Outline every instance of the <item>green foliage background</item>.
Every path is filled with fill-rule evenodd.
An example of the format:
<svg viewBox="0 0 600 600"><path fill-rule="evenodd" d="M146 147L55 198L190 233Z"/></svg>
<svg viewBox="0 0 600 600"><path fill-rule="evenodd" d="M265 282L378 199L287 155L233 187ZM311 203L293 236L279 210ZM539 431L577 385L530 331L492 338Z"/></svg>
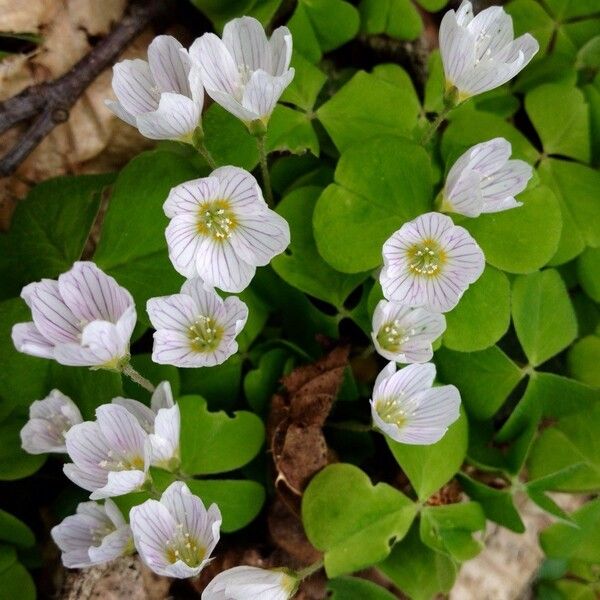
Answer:
<svg viewBox="0 0 600 600"><path fill-rule="evenodd" d="M224 515L225 533L242 529L260 513L268 493L263 421L279 379L295 365L318 357L315 334L350 336L358 349L368 345L371 312L382 293L377 282L382 242L405 222L429 210L452 162L471 145L501 135L512 143L514 156L535 165L535 176L519 199L524 207L475 219L454 219L471 232L488 260L484 273L447 317L448 327L434 356L440 382L455 384L461 390L464 412L442 441L428 448L389 443L388 449L412 485L408 495L368 474L375 447L370 433L355 434L352 452L347 443L335 448L342 461L316 475L303 498L302 518L309 539L323 553L333 599L385 600L391 594L375 585L348 575L373 564L413 600L426 600L451 589L459 566L481 550L480 533L490 520L516 532L525 530L514 499L524 493L557 521L540 535L547 556L536 586L537 598L593 600L600 586L600 501L589 500L574 514L566 514L547 493L557 491L594 496L600 490L600 23L597 0L510 0L505 9L513 16L516 34L531 32L541 44L539 55L511 84L470 100L452 113L429 154L418 143L428 116L442 107L443 77L439 52L428 56L428 75L423 89L399 64L374 64L368 71L337 66L340 52L366 52L369 36L414 41L423 31L422 11L442 11L446 0L298 0L287 24L294 38L293 66L297 69L292 83L275 111L268 132L277 209L291 224L292 242L288 251L261 270L241 296L251 309L239 352L220 367L187 371L152 364L147 353L149 323L144 308L148 297L175 293L183 282L168 261L162 204L171 186L207 174L209 169L190 149L167 143L141 154L118 173L57 178L37 185L18 207L9 233L0 236L0 474L3 504L13 489L30 489L49 485L43 457L24 454L18 436L31 403L56 387L74 398L87 419L95 407L121 393L147 401L144 393L118 375L64 367L16 353L9 338L13 323L29 319L24 303L17 297L24 283L57 276L80 258L104 197L109 197L101 235L92 259L133 293L139 311L133 365L155 382L168 378L181 398L183 470L200 477L190 486L206 502L218 502ZM42 567L41 548L46 536L39 519L30 524L38 533L38 543L28 525L0 510L0 597L29 599L36 595L29 569ZM214 103L203 116L207 145L218 163L253 169L258 164L254 141L241 124ZM268 23L279 12L281 0L192 0L220 31L226 21L245 13ZM367 417L370 382L349 380L337 415ZM57 520L71 513L83 494L61 481L50 510ZM444 485L455 478L471 501L439 506L427 502ZM11 481L30 477L30 488L13 488ZM123 508L140 497L118 500ZM19 500L5 502L18 513Z"/></svg>

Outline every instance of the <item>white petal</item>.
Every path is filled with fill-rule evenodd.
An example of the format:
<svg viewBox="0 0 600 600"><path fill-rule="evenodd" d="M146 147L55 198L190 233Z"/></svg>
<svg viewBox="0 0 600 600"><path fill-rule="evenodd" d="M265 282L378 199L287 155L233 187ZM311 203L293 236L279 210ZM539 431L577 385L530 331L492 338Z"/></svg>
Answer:
<svg viewBox="0 0 600 600"><path fill-rule="evenodd" d="M222 39L225 46L228 50L239 70L255 71L261 69L271 73L271 53L263 26L255 18L245 16L230 21L224 26Z"/></svg>
<svg viewBox="0 0 600 600"><path fill-rule="evenodd" d="M38 330L33 322L19 323L13 326L11 335L14 346L19 351L34 356L44 358L54 358L54 344L50 343Z"/></svg>
<svg viewBox="0 0 600 600"><path fill-rule="evenodd" d="M96 415L98 426L106 441L112 450L129 459L136 458L143 461L144 459L145 446L147 442L147 435L135 416L125 407L115 404L106 404L96 408Z"/></svg>
<svg viewBox="0 0 600 600"><path fill-rule="evenodd" d="M124 471L112 471L108 472L107 483L102 487L95 490L90 494L90 498L96 500L124 495L141 489L145 482L147 475L144 471L136 470L126 470Z"/></svg>
<svg viewBox="0 0 600 600"><path fill-rule="evenodd" d="M122 343L123 347L128 348L131 336L137 322L137 314L134 304L133 306L128 307L116 323L116 327L117 333Z"/></svg>
<svg viewBox="0 0 600 600"><path fill-rule="evenodd" d="M258 266L263 266L269 263L273 257L283 252L290 242L290 233L289 226L286 220L272 210L267 210L260 214L248 216L245 215L238 217L238 225L233 231L230 239L236 254L246 262Z"/></svg>
<svg viewBox="0 0 600 600"><path fill-rule="evenodd" d="M242 214L246 215L261 214L268 208L256 179L247 171L241 168L232 166L225 166L218 168L211 173L211 177L216 178L219 182L219 186L218 197L227 200L236 215Z"/></svg>
<svg viewBox="0 0 600 600"><path fill-rule="evenodd" d="M133 415L144 430L148 433L153 433L154 427L155 413L146 405L136 400L122 397L117 397L112 400L112 403L124 408Z"/></svg>
<svg viewBox="0 0 600 600"><path fill-rule="evenodd" d="M180 140L189 138L199 124L201 117L201 108L191 99L180 94L166 92L161 94L158 108L154 111L145 113L137 116L137 123L140 133L149 139L164 140Z"/></svg>
<svg viewBox="0 0 600 600"><path fill-rule="evenodd" d="M444 193L442 208L445 212L453 212L471 217L476 217L480 215L484 207L484 203L481 188L482 176L476 171L469 170L462 173L459 179L452 184L449 178L447 192Z"/></svg>
<svg viewBox="0 0 600 600"><path fill-rule="evenodd" d="M241 102L242 98L238 99L238 97L220 90L206 88L207 94L218 104L227 111L245 123L251 122L260 118L260 115L256 112L244 106Z"/></svg>
<svg viewBox="0 0 600 600"><path fill-rule="evenodd" d="M255 266L245 262L237 255L231 244L227 241L218 242L211 239L205 239L200 248L197 259L197 271L204 281L215 287L227 292L238 293L244 290L249 284L255 273Z"/></svg>
<svg viewBox="0 0 600 600"><path fill-rule="evenodd" d="M128 307L133 306L133 300L128 291L118 285L114 278L107 275L91 262L76 262L68 272L59 276L58 285L60 293L65 303L76 317L82 321L87 322L97 320L103 320L116 323Z"/></svg>
<svg viewBox="0 0 600 600"><path fill-rule="evenodd" d="M484 208L483 212L497 212L494 208L497 202L502 202L508 198L514 197L525 189L533 173L532 165L520 160L511 160L490 179L483 182L482 189L484 204Z"/></svg>
<svg viewBox="0 0 600 600"><path fill-rule="evenodd" d="M170 408L174 406L174 401L170 381L163 381L157 385L155 390L152 395L151 400L151 407L155 414L162 408Z"/></svg>
<svg viewBox="0 0 600 600"><path fill-rule="evenodd" d="M31 308L33 321L40 334L50 342L55 344L76 341L80 332L79 322L60 295L58 282L51 280L45 279L40 282L32 283L24 287L21 294Z"/></svg>
<svg viewBox="0 0 600 600"><path fill-rule="evenodd" d="M57 453L66 453L66 446L62 432L53 427L51 422L45 419L37 418L31 418L20 431L21 446L27 453L32 454Z"/></svg>
<svg viewBox="0 0 600 600"><path fill-rule="evenodd" d="M111 323L104 321L94 321L84 327L81 337L82 350L91 357L96 357L95 363L90 362L89 365L106 365L110 367L113 363L117 362L128 355L128 340L123 340L116 326ZM56 360L60 362L61 354L60 353L62 346L57 346L55 352Z"/></svg>
<svg viewBox="0 0 600 600"><path fill-rule="evenodd" d="M461 285L464 281L468 284L472 283L478 279L481 275L485 266L485 259L481 249L466 229L455 225L452 229L445 232L440 242L446 254L447 260L447 264L443 266L443 273L447 279L452 280Z"/></svg>
<svg viewBox="0 0 600 600"><path fill-rule="evenodd" d="M149 67L153 78L161 92L174 92L191 98L191 93L188 80L188 74L190 70L190 60L181 43L172 36L161 35L154 38L148 49L148 57Z"/></svg>
<svg viewBox="0 0 600 600"><path fill-rule="evenodd" d="M202 600L228 600L232 599L255 600L287 600L297 584L297 580L284 572L257 568L248 566L239 566L222 571L211 581L202 594Z"/></svg>
<svg viewBox="0 0 600 600"><path fill-rule="evenodd" d="M470 22L467 26L468 29L476 41L476 59L481 60L488 54L494 54L513 41L514 36L511 17L499 6L491 6L477 14Z"/></svg>
<svg viewBox="0 0 600 600"><path fill-rule="evenodd" d="M232 96L237 94L241 84L237 66L223 42L214 33L205 33L192 44L189 51L191 59L199 66L203 83L208 94L213 97L212 91L220 92Z"/></svg>
<svg viewBox="0 0 600 600"><path fill-rule="evenodd" d="M186 336L190 328L199 316L198 308L192 298L185 294L175 294L173 295L148 299L147 310L151 322L154 328L158 330L163 329L177 331Z"/></svg>
<svg viewBox="0 0 600 600"><path fill-rule="evenodd" d="M374 385L373 396L379 395L379 389L384 383L388 379L397 371L396 363L392 361L387 364L380 372L375 380Z"/></svg>
<svg viewBox="0 0 600 600"><path fill-rule="evenodd" d="M129 525L126 525L105 536L99 546L91 546L88 551L91 561L96 564L108 562L125 554L128 550L132 542L132 535Z"/></svg>
<svg viewBox="0 0 600 600"><path fill-rule="evenodd" d="M242 102L242 106L247 110L257 115L260 119L265 120L271 115L281 95L294 78L295 70L292 68L282 75L275 77L264 71L260 70L254 72L245 88Z"/></svg>
<svg viewBox="0 0 600 600"><path fill-rule="evenodd" d="M205 237L199 234L198 229L198 216L190 213L188 214L180 214L174 217L166 228L165 234L167 242L170 259L174 267L179 273L188 278L197 275L197 261Z"/></svg>
<svg viewBox="0 0 600 600"><path fill-rule="evenodd" d="M419 392L431 388L436 374L436 369L434 363L426 363L424 364L411 364L396 372L382 383L377 390L377 398L373 397L376 402L378 398L398 397L404 397L409 398Z"/></svg>
<svg viewBox="0 0 600 600"><path fill-rule="evenodd" d="M124 110L135 116L154 110L158 107L159 93L156 87L147 62L140 59L125 60L114 65L113 72L112 86L115 94Z"/></svg>
<svg viewBox="0 0 600 600"><path fill-rule="evenodd" d="M137 123L135 115L130 113L122 106L120 102L106 99L104 102L105 106L119 118L128 124L132 126L137 128Z"/></svg>
<svg viewBox="0 0 600 600"><path fill-rule="evenodd" d="M87 470L91 473L95 473L99 476L103 476L103 470L99 464L108 457L111 448L102 433L97 422L85 422L71 427L65 436L67 450L70 457L77 466Z"/></svg>
<svg viewBox="0 0 600 600"><path fill-rule="evenodd" d="M473 67L475 59L474 44L474 40L470 33L457 22L457 17L453 10L446 12L441 22L439 32L439 39L440 49L445 75L448 82L455 84L466 70Z"/></svg>
<svg viewBox="0 0 600 600"><path fill-rule="evenodd" d="M234 296L231 296L225 299L224 304L226 315L225 319L223 321L223 326L228 330L233 330L236 336L244 327L248 317L248 308L246 304L238 298Z"/></svg>
<svg viewBox="0 0 600 600"><path fill-rule="evenodd" d="M180 411L178 405L168 408L164 408L159 410L156 416L154 433L150 437L152 448L152 464L159 465L166 463L178 455L180 432Z"/></svg>
<svg viewBox="0 0 600 600"><path fill-rule="evenodd" d="M288 28L283 25L274 30L269 41L272 57L272 68L270 72L276 76L283 75L289 69L292 53L292 36Z"/></svg>
<svg viewBox="0 0 600 600"><path fill-rule="evenodd" d="M219 181L213 173L211 176L188 181L172 188L163 206L163 209L167 217L172 218L181 214L193 214L197 216L200 206L205 202L211 200L219 199Z"/></svg>
<svg viewBox="0 0 600 600"><path fill-rule="evenodd" d="M212 318L221 322L225 316L224 303L213 287L207 284L199 277L195 277L185 281L181 289L181 294L188 296L193 300L195 311L195 319L200 315Z"/></svg>
<svg viewBox="0 0 600 600"><path fill-rule="evenodd" d="M152 356L153 363L162 364L166 364L181 367L196 367L203 366L200 354L193 349L188 335L170 330L157 330L154 334L154 340Z"/></svg>

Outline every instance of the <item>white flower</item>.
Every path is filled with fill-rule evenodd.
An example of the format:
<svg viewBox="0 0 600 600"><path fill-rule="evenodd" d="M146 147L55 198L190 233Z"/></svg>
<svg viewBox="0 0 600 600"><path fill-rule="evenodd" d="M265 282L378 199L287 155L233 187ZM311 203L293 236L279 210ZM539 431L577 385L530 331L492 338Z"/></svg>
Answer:
<svg viewBox="0 0 600 600"><path fill-rule="evenodd" d="M140 489L146 481L151 457L151 444L148 436L135 417L123 406L107 404L96 408L96 422L85 422L74 426L66 433L66 445L68 453L73 463L66 464L63 469L66 476L82 488L92 492L90 499L99 499L121 495Z"/></svg>
<svg viewBox="0 0 600 600"><path fill-rule="evenodd" d="M15 324L12 331L13 344L20 352L44 358L52 358L61 364L73 366L89 366L95 368L118 369L129 357L129 341L136 322L135 306L131 295L111 277L107 275L90 262L76 262L70 271L59 276L58 281L46 279L23 287L21 296L31 309L33 322Z"/></svg>
<svg viewBox="0 0 600 600"><path fill-rule="evenodd" d="M476 217L483 213L493 213L521 206L521 202L516 201L515 196L525 189L533 171L530 165L520 160L509 160L512 151L510 143L503 138L495 138L489 141L478 144L466 151L454 164L448 174L442 196L441 211L458 213L470 217Z"/></svg>
<svg viewBox="0 0 600 600"><path fill-rule="evenodd" d="M93 502L80 503L77 508L76 514L65 518L60 524L52 528L51 533L53 539L62 552L62 562L66 568L84 568L109 561L134 551L131 530L117 507L112 500L107 499L103 505Z"/></svg>
<svg viewBox="0 0 600 600"><path fill-rule="evenodd" d="M410 365L397 372L395 362L390 362L378 376L375 382L371 404L371 409L374 426L395 441L407 444L429 445L437 442L442 438L450 425L459 418L461 398L458 389L452 385L432 387L436 374L435 366L431 363Z"/></svg>
<svg viewBox="0 0 600 600"><path fill-rule="evenodd" d="M173 188L163 206L165 214L172 220L166 230L170 258L176 270L187 278L199 276L207 283L228 292L240 292L247 287L255 273L256 267L268 264L273 257L282 252L290 243L290 233L287 221L267 207L255 178L242 168L227 166L214 170L209 177L189 181Z"/></svg>
<svg viewBox="0 0 600 600"><path fill-rule="evenodd" d="M152 396L150 408L139 401L127 398L119 397L113 399L112 403L125 407L137 420L144 430L148 433L152 449L151 465L171 470L179 466L180 411L178 405L174 403L170 384L167 380L157 386Z"/></svg>
<svg viewBox="0 0 600 600"><path fill-rule="evenodd" d="M485 265L484 255L475 241L465 229L454 225L450 217L433 212L424 214L405 224L384 243L383 250L384 266L379 277L385 298L407 306L416 307L422 306L437 312L446 312L454 308L470 284L477 280L482 273Z"/></svg>
<svg viewBox="0 0 600 600"><path fill-rule="evenodd" d="M276 28L269 41L260 22L251 17L243 17L232 20L224 26L222 41L214 33L205 33L190 46L190 57L200 70L203 83L209 96L225 109L247 124L258 120L266 125L279 98L294 76L294 69L289 67L292 51L292 36L286 27Z"/></svg>
<svg viewBox="0 0 600 600"><path fill-rule="evenodd" d="M170 364L180 367L193 367L212 366L220 364L237 351L238 346L235 338L243 328L247 320L248 310L246 304L233 295L224 300L220 298L213 288L207 285L198 277L186 281L182 286L180 294L148 299L147 310L152 325L155 329L152 360L159 364Z"/></svg>
<svg viewBox="0 0 600 600"><path fill-rule="evenodd" d="M143 136L152 139L169 139L190 142L194 131L200 124L204 93L198 69L192 67L187 52L177 40L170 36L162 35L155 38L148 48L148 62L139 59L125 60L116 64L113 68L112 87L118 101L105 100L106 106L121 119L138 129Z"/></svg>
<svg viewBox="0 0 600 600"><path fill-rule="evenodd" d="M202 594L202 600L287 600L297 591L299 580L283 570L269 570L248 566L238 566L221 572L211 581Z"/></svg>
<svg viewBox="0 0 600 600"><path fill-rule="evenodd" d="M165 490L160 500L148 500L142 504L131 509L130 520L136 549L144 563L157 574L171 577L184 578L196 576L210 560L210 556L219 539L219 533L221 522L221 514L216 504L212 504L207 511L199 497L192 494L187 486L182 482L174 482Z"/></svg>
<svg viewBox="0 0 600 600"><path fill-rule="evenodd" d="M458 101L503 85L519 73L530 61L539 49L539 44L531 35L525 34L514 40L512 18L499 6L493 6L482 11L474 17L471 2L464 0L457 11L451 10L444 15L439 29L439 42L446 80L447 88L458 90Z"/></svg>
<svg viewBox="0 0 600 600"><path fill-rule="evenodd" d="M80 411L71 399L55 388L44 400L37 400L32 403L29 410L29 420L22 429L20 434L23 449L30 454L57 453L66 453L65 434L71 427L83 421Z"/></svg>
<svg viewBox="0 0 600 600"><path fill-rule="evenodd" d="M424 308L412 308L398 303L381 300L376 306L373 316L373 324L372 338L376 349L379 354L389 360L401 363L427 362L433 357L432 342L440 336L446 329L446 322L444 316Z"/></svg>

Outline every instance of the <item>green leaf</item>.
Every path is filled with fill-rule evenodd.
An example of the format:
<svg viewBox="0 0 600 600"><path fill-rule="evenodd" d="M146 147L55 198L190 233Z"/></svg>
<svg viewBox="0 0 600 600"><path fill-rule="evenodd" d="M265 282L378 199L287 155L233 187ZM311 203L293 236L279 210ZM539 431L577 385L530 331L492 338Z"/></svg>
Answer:
<svg viewBox="0 0 600 600"><path fill-rule="evenodd" d="M93 420L96 408L102 404L109 403L113 398L124 394L120 374L102 370L91 370L85 367L77 367L63 366L53 362L49 362L49 380L53 388L56 388L71 398L80 409L84 420ZM144 397L148 397L147 391Z"/></svg>
<svg viewBox="0 0 600 600"><path fill-rule="evenodd" d="M586 245L594 247L600 247L600 205L597 201L597 191L600 187L600 173L588 167L575 163L550 158L543 160L538 168L538 172L542 181L551 188L571 216L573 221Z"/></svg>
<svg viewBox="0 0 600 600"><path fill-rule="evenodd" d="M268 152L281 151L288 151L295 154L301 154L309 150L315 156L319 156L319 142L311 121L311 117L306 113L283 105L277 105L269 122L266 144Z"/></svg>
<svg viewBox="0 0 600 600"><path fill-rule="evenodd" d="M327 187L317 202L313 218L314 235L319 252L328 263L337 270L348 273L355 273L374 268L382 263L381 248L386 239L405 222L427 211L430 207L432 192L430 159L421 146L400 138L383 137L373 139L352 147L342 154L335 173L335 183Z"/></svg>
<svg viewBox="0 0 600 600"><path fill-rule="evenodd" d="M392 37L403 40L414 40L422 33L423 25L419 13L409 0L362 0L359 9L361 14L362 28L366 34L386 34Z"/></svg>
<svg viewBox="0 0 600 600"><path fill-rule="evenodd" d="M438 369L438 377L445 383L454 384L460 391L463 404L468 414L479 420L485 420L491 418L498 410L523 376L521 369L496 345L485 350L471 353L463 353L441 348L436 353L436 362Z"/></svg>
<svg viewBox="0 0 600 600"><path fill-rule="evenodd" d="M334 577L361 569L383 560L390 553L390 540L404 538L415 516L415 505L399 491L383 482L373 486L365 473L358 468L348 464L335 464L327 467L313 478L304 494L302 505L302 519L308 538L316 548L325 552L324 562L328 577Z"/></svg>
<svg viewBox="0 0 600 600"><path fill-rule="evenodd" d="M600 498L589 502L573 514L573 519L578 527L575 527L560 523L554 524L540 533L540 544L546 555L551 558L566 558L595 563L600 563Z"/></svg>
<svg viewBox="0 0 600 600"><path fill-rule="evenodd" d="M458 478L462 488L470 498L480 504L487 518L517 533L523 533L525 530L525 526L518 512L515 507L513 498L510 492L493 488L471 478L462 473L458 473Z"/></svg>
<svg viewBox="0 0 600 600"><path fill-rule="evenodd" d="M580 90L573 86L552 83L539 86L527 94L525 101L525 109L535 128L542 142L544 151L547 155L561 155L577 159L585 163L590 160L589 119L588 108L583 94Z"/></svg>
<svg viewBox="0 0 600 600"><path fill-rule="evenodd" d="M580 492L597 490L600 486L600 404L596 403L592 408L562 418L553 426L543 430L532 449L528 462L529 476L532 480L539 479L560 471L575 464L582 463L586 467L577 470L569 477L551 488L557 491Z"/></svg>
<svg viewBox="0 0 600 600"><path fill-rule="evenodd" d="M354 577L338 577L327 582L327 590L332 594L327 597L333 600L394 600L396 597L383 588L370 581Z"/></svg>
<svg viewBox="0 0 600 600"><path fill-rule="evenodd" d="M552 269L517 277L513 284L512 313L517 336L531 365L536 366L541 364L568 346L577 337L577 320L565 285L558 272Z"/></svg>
<svg viewBox="0 0 600 600"><path fill-rule="evenodd" d="M504 212L482 215L476 219L470 219L460 223L471 233L483 250L488 263L499 269L512 273L530 273L545 265L553 256L557 248L561 233L561 213L556 198L550 189L543 185L519 194L519 201L523 202L523 206Z"/></svg>
<svg viewBox="0 0 600 600"><path fill-rule="evenodd" d="M495 137L504 137L512 144L512 153L511 158L519 158L534 165L540 157L539 153L524 135L518 130L500 117L486 112L476 111L462 111L455 115L450 114L450 123L443 135L441 148L447 167L451 166L448 158L456 159L469 148L478 143L490 140ZM505 215L516 212L512 210L501 214ZM484 215L476 220L483 218L489 215ZM523 200L521 195L518 200Z"/></svg>
<svg viewBox="0 0 600 600"><path fill-rule="evenodd" d="M416 0L418 4L428 11L432 12L436 12L442 9L448 4L449 0Z"/></svg>
<svg viewBox="0 0 600 600"><path fill-rule="evenodd" d="M289 28L294 40L294 49L312 62L318 62L323 52L328 52L351 40L359 31L360 20L358 10L348 2L341 0L299 0L296 10L288 23Z"/></svg>
<svg viewBox="0 0 600 600"><path fill-rule="evenodd" d="M181 412L181 449L182 471L195 475L227 472L242 467L255 457L264 442L264 427L262 422L255 414L245 411L237 411L232 418L224 412L209 412L204 399L199 396L183 396L178 402Z"/></svg>
<svg viewBox="0 0 600 600"><path fill-rule="evenodd" d="M340 308L350 293L367 277L367 272L353 275L341 273L330 267L319 255L314 239L311 225L313 212L321 189L316 187L296 188L277 205L277 212L287 220L290 226L292 241L285 253L274 258L271 264L276 273L289 284L304 292Z"/></svg>
<svg viewBox="0 0 600 600"><path fill-rule="evenodd" d="M481 543L472 538L472 533L484 529L486 520L481 506L476 501L438 506L425 506L421 512L420 529L421 540L432 549L449 555L456 560L461 561L469 560L478 554L482 547Z"/></svg>
<svg viewBox="0 0 600 600"><path fill-rule="evenodd" d="M236 17L243 15L252 16L258 19L262 24L266 26L283 0L228 0L226 3L221 0L191 0L191 2L209 18L213 23L217 31L221 31L226 23Z"/></svg>
<svg viewBox="0 0 600 600"><path fill-rule="evenodd" d="M263 329L269 316L270 307L253 289L251 285L237 296L248 306L249 314L248 319L244 328L237 337L238 346L241 352L246 352ZM259 269L258 273L263 272Z"/></svg>
<svg viewBox="0 0 600 600"><path fill-rule="evenodd" d="M256 141L248 132L247 128L239 119L228 112L215 102L204 112L202 123L205 139L205 144L218 165L235 165L250 171L258 164L259 158Z"/></svg>
<svg viewBox="0 0 600 600"><path fill-rule="evenodd" d="M145 324L150 325L145 310L146 301L151 297L175 293L180 289L182 279L172 266L168 257L164 231L169 222L162 209L171 187L197 177L198 173L190 163L177 154L164 151L150 151L138 155L122 170L117 179L105 218L101 238L93 258L99 267L106 271L131 292L136 303L138 319Z"/></svg>
<svg viewBox="0 0 600 600"><path fill-rule="evenodd" d="M342 152L353 144L362 143L368 139L383 135L390 136L409 136L417 124L417 118L420 112L420 103L412 88L401 87L373 74L360 71L335 94L332 99L321 106L316 114L338 149Z"/></svg>
<svg viewBox="0 0 600 600"><path fill-rule="evenodd" d="M600 370L597 368L600 363L600 337L593 335L589 335L579 340L570 348L568 356L568 368L571 375L576 379L591 386L600 387Z"/></svg>
<svg viewBox="0 0 600 600"><path fill-rule="evenodd" d="M600 248L588 248L579 258L577 262L577 273L579 281L586 294L596 302L600 303Z"/></svg>
<svg viewBox="0 0 600 600"><path fill-rule="evenodd" d="M213 503L217 504L221 512L223 519L221 530L226 533L236 531L248 525L259 513L265 501L265 492L263 486L254 481L246 480L221 480L190 480L186 482L192 492L201 498L206 507Z"/></svg>
<svg viewBox="0 0 600 600"><path fill-rule="evenodd" d="M248 402L254 411L261 414L264 413L269 405L270 398L277 389L279 385L279 381L283 373L285 364L289 359L289 355L284 349L276 348L267 352L260 357L259 363L257 368L249 371L244 378L244 391Z"/></svg>
<svg viewBox="0 0 600 600"><path fill-rule="evenodd" d="M0 419L8 414L15 406L22 405L28 406L32 400L44 398L46 390L46 382L50 362L40 358L35 358L18 352L14 347L11 337L12 325L21 322L31 321L31 312L20 298L0 302L0 363L2 367L0 371Z"/></svg>
<svg viewBox="0 0 600 600"><path fill-rule="evenodd" d="M447 556L439 552L432 550L421 542L418 528L415 523L411 528L407 536L400 542L395 544L389 557L377 567L399 588L413 600L430 600L439 594L449 592L455 580L457 569L453 561Z"/></svg>
<svg viewBox="0 0 600 600"><path fill-rule="evenodd" d="M0 423L0 480L14 480L26 477L36 472L43 464L48 456L45 455L31 455L26 453L21 447L20 432L26 421L26 418L11 417Z"/></svg>
<svg viewBox="0 0 600 600"><path fill-rule="evenodd" d="M506 12L512 17L515 30L515 36L519 36L529 32L538 42L540 46L540 52L544 53L549 43L555 28L555 24L552 18L536 0L513 0L506 5Z"/></svg>
<svg viewBox="0 0 600 600"><path fill-rule="evenodd" d="M446 315L447 328L443 337L443 344L450 349L466 352L482 350L491 346L499 340L506 332L510 324L510 284L507 277L501 272L488 265L479 279L469 287L456 307Z"/></svg>
<svg viewBox="0 0 600 600"><path fill-rule="evenodd" d="M113 174L103 174L56 178L45 181L34 187L25 200L18 203L8 234L0 235L0 269L3 279L1 297L6 298L18 295L24 284L44 278L55 278L72 267L72 263L80 258L99 207L102 189L114 180Z"/></svg>
<svg viewBox="0 0 600 600"><path fill-rule="evenodd" d="M317 67L307 60L300 53L296 52L292 55L291 65L295 70L295 74L293 79L289 86L285 89L280 99L283 102L289 102L303 109L308 112L313 109L319 93L321 89L327 80L327 76Z"/></svg>
<svg viewBox="0 0 600 600"><path fill-rule="evenodd" d="M183 369L179 371L181 379L181 388L182 394L190 394L201 395L207 402L209 408L215 410L228 410L235 406L238 399L241 386L242 358L238 353L227 359L224 363L215 366L190 369Z"/></svg>
<svg viewBox="0 0 600 600"><path fill-rule="evenodd" d="M590 16L597 14L598 7L595 0L546 0L547 5L552 13L559 22L568 19L572 19L577 17Z"/></svg>
<svg viewBox="0 0 600 600"><path fill-rule="evenodd" d="M577 412L591 410L599 400L598 391L589 386L563 376L553 373L536 372L533 377L538 397L535 403L541 406L543 415L551 419L555 419L570 415Z"/></svg>
<svg viewBox="0 0 600 600"><path fill-rule="evenodd" d="M34 582L31 576L25 567L19 562L15 561L5 569L0 571L0 598L26 600L35 600L36 596L36 590Z"/></svg>
<svg viewBox="0 0 600 600"><path fill-rule="evenodd" d="M0 509L0 542L4 542L25 548L29 548L35 544L35 536L28 526L16 517Z"/></svg>
<svg viewBox="0 0 600 600"><path fill-rule="evenodd" d="M398 463L409 479L419 499L425 501L445 484L452 479L463 463L467 451L468 435L467 420L462 410L459 419L452 424L444 436L439 442L429 445L416 445L402 444L385 437L388 445Z"/></svg>

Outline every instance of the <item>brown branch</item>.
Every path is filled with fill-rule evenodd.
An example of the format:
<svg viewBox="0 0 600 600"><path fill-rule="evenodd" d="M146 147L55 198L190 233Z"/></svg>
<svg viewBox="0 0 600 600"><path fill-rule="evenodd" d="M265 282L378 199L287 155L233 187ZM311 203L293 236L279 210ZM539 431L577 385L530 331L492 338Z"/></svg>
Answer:
<svg viewBox="0 0 600 600"><path fill-rule="evenodd" d="M121 22L67 73L54 81L29 87L0 105L0 133L27 119L33 118L32 123L19 140L0 161L0 177L11 175L25 159L54 128L68 119L71 108L91 83L108 65L112 64L126 47L165 7L165 0L140 0L131 5L128 13Z"/></svg>

